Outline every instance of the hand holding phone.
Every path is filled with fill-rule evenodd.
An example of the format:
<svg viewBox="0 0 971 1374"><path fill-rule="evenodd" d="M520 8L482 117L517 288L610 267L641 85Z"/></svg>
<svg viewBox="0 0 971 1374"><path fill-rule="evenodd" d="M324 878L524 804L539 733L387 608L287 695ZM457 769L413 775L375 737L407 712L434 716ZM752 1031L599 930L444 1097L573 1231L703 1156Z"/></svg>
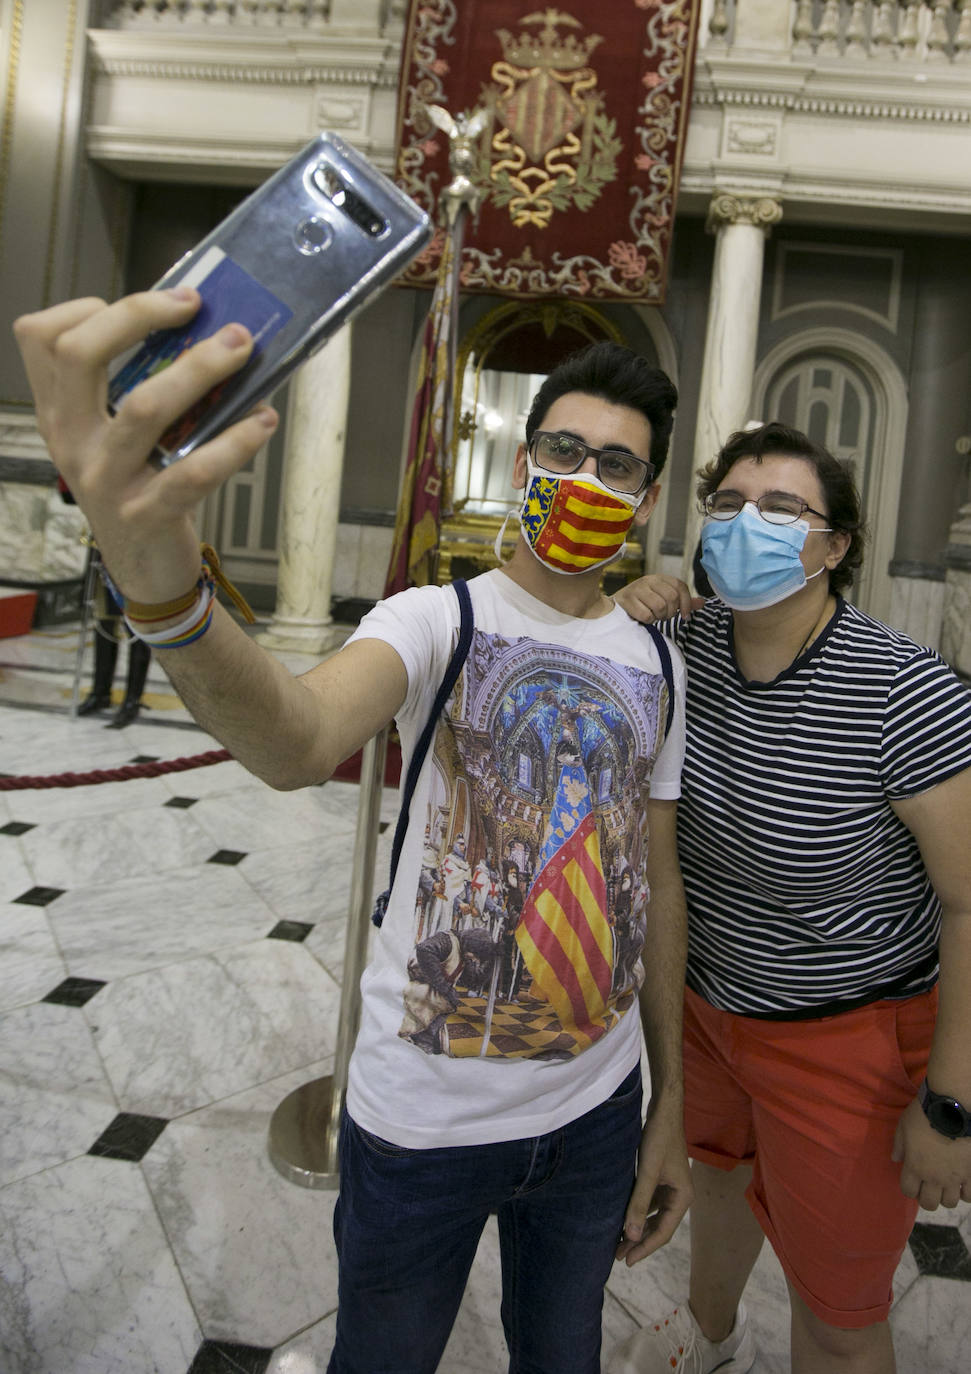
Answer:
<svg viewBox="0 0 971 1374"><path fill-rule="evenodd" d="M231 322L243 323L254 337L253 356L240 372L221 382L164 434L151 455L155 465L162 468L181 458L238 419L273 390L386 285L421 251L431 237L430 218L389 180L335 134L323 133L276 173L165 274L154 289L191 286L202 296L201 308L187 326L153 334L114 365L109 382L109 407L116 412L134 387L166 368L187 349Z"/></svg>

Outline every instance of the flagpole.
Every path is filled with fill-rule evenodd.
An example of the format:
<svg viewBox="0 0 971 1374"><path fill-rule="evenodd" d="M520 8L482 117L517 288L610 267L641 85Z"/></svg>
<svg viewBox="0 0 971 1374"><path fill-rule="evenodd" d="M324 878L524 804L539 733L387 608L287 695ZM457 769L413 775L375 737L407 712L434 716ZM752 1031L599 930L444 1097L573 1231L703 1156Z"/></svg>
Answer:
<svg viewBox="0 0 971 1374"><path fill-rule="evenodd" d="M339 1185L338 1138L350 1057L360 1022L360 981L366 964L373 891L373 879L388 734L387 726L365 744L362 756L359 799L350 898L346 930L342 989L333 1073L304 1084L287 1095L276 1108L270 1121L268 1151L272 1163L288 1181L312 1189L336 1189Z"/></svg>
<svg viewBox="0 0 971 1374"><path fill-rule="evenodd" d="M70 705L70 716L74 719L78 718L80 699L80 687L83 670L83 662L97 575L94 541L89 541L87 545L87 554L83 582L81 613Z"/></svg>
<svg viewBox="0 0 971 1374"><path fill-rule="evenodd" d="M467 157L480 115L453 120L446 111L433 107L439 113L434 121L449 132L453 180L441 195L446 207L447 228L441 268L426 327L421 373L412 417L409 461L400 496L393 548L385 590L386 596L416 581L433 581L436 573L439 535L439 498L447 476L451 437L451 386L453 373L458 273L465 222L470 208L478 204L478 193L465 174ZM387 726L364 745L340 1007L333 1074L303 1084L281 1100L270 1119L268 1153L276 1169L291 1182L311 1189L333 1189L339 1186L338 1141L349 1063L360 1022L360 983L366 962L372 904L373 878L388 734ZM422 503L421 529L412 529L416 500Z"/></svg>

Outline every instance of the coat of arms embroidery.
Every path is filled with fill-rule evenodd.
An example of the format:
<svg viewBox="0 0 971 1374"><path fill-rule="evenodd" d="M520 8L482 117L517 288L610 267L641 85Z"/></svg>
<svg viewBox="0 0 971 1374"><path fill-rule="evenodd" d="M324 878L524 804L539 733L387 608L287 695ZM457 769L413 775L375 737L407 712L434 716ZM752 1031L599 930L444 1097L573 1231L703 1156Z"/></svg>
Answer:
<svg viewBox="0 0 971 1374"><path fill-rule="evenodd" d="M539 33L497 31L504 57L491 68L492 84L483 88L481 103L492 111L499 131L488 131L483 139L480 184L486 184L494 205L507 207L514 226L547 228L555 211L591 209L605 185L616 178L622 143L616 132L616 121L608 117L595 70L588 64L591 54L604 38L594 33L582 38L559 30L582 27L574 17L551 8L522 18L522 25L540 25Z"/></svg>

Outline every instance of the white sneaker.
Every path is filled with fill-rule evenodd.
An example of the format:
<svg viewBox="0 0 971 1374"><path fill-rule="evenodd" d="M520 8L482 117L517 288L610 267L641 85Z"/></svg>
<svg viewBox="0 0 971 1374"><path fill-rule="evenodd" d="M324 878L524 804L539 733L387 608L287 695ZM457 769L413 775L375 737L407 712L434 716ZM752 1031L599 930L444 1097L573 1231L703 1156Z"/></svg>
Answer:
<svg viewBox="0 0 971 1374"><path fill-rule="evenodd" d="M616 1352L608 1367L608 1374L715 1374L747 1374L756 1361L755 1345L747 1323L747 1314L743 1305L739 1304L732 1332L723 1342L713 1343L703 1335L686 1303L663 1319L640 1330Z"/></svg>

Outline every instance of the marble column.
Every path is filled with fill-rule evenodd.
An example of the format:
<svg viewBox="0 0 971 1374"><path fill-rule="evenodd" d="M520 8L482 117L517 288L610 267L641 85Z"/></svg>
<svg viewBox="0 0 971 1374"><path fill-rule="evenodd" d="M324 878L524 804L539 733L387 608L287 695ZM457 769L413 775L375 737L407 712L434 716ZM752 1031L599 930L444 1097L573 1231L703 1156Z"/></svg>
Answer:
<svg viewBox="0 0 971 1374"><path fill-rule="evenodd" d="M338 522L350 382L351 329L348 324L299 369L292 382L283 481L282 516L276 611L267 631L258 638L267 648L318 655L336 646L344 636L335 633L330 610L333 566Z"/></svg>
<svg viewBox="0 0 971 1374"><path fill-rule="evenodd" d="M78 537L85 524L78 508L65 506L54 488L55 473L34 418L32 394L12 331L13 318L76 296L116 296L120 290L129 189L85 157L83 148L87 51L86 29L98 19L96 0L0 0L0 107L3 111L0 144L0 571L3 577L43 589L40 616L52 606L67 608L80 588L87 555Z"/></svg>
<svg viewBox="0 0 971 1374"><path fill-rule="evenodd" d="M691 583L691 565L703 521L694 496L695 473L713 458L730 434L752 418L749 411L754 373L765 238L772 226L780 221L783 211L778 199L762 193L717 192L709 208L707 229L717 235L706 331L692 469L691 494L685 528L682 578Z"/></svg>

